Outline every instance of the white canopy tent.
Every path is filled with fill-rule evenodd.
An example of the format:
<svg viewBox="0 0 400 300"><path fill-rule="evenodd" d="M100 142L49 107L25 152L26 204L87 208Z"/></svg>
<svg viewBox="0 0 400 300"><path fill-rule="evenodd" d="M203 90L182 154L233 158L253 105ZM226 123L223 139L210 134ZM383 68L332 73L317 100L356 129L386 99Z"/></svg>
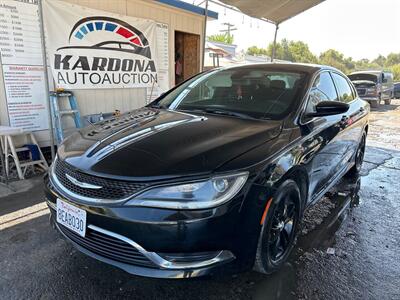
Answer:
<svg viewBox="0 0 400 300"><path fill-rule="evenodd" d="M271 59L274 60L275 56L276 46L277 32L281 23L321 3L326 0L219 0L220 3L234 7L241 12L250 16L256 18L269 22L275 25L275 31L273 47L273 51ZM215 3L219 3L211 0L206 0L206 14L207 16L208 1Z"/></svg>

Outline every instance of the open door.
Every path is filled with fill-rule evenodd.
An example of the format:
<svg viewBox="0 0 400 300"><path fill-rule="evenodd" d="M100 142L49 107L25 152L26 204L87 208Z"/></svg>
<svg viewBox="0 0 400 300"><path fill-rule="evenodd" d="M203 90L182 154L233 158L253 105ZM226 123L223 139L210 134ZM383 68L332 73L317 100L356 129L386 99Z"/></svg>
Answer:
<svg viewBox="0 0 400 300"><path fill-rule="evenodd" d="M175 84L178 84L183 81L187 79L200 72L200 36L198 35L176 31L175 34Z"/></svg>

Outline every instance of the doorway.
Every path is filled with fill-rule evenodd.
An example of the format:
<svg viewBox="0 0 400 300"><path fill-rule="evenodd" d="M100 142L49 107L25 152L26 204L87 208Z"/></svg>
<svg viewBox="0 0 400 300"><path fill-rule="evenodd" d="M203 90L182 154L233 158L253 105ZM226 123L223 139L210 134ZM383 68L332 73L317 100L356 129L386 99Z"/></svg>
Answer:
<svg viewBox="0 0 400 300"><path fill-rule="evenodd" d="M177 31L175 31L175 84L178 84L200 72L200 35L193 34Z"/></svg>

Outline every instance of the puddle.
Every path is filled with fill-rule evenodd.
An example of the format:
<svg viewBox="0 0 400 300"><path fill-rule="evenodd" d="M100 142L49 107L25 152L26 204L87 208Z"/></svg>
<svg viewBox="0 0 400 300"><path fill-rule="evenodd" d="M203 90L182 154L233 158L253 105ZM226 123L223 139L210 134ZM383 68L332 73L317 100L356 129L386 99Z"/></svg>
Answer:
<svg viewBox="0 0 400 300"><path fill-rule="evenodd" d="M329 247L335 249L336 240L336 233L341 227L346 219L351 215L351 210L362 204L359 195L361 183L361 177L354 179L344 179L321 199L317 204L306 212L303 227L297 241L297 244L287 264L278 272L265 277L265 279L257 283L254 289L253 299L297 299L302 296L297 294L297 277L302 275L297 273L308 253L312 251L317 251L326 252ZM342 255L338 249L333 255Z"/></svg>

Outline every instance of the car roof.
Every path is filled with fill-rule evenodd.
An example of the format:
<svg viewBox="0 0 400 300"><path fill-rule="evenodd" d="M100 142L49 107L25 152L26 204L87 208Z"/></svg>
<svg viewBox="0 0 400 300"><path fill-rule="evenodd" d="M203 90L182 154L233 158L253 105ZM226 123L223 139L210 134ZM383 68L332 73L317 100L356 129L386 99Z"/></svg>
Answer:
<svg viewBox="0 0 400 300"><path fill-rule="evenodd" d="M304 73L313 74L321 70L330 70L342 73L342 72L333 67L322 65L313 64L297 63L292 63L273 62L269 63L261 63L247 64L230 66L221 68L222 70L241 69L266 69L270 68L274 70L277 70L291 72L299 72Z"/></svg>

